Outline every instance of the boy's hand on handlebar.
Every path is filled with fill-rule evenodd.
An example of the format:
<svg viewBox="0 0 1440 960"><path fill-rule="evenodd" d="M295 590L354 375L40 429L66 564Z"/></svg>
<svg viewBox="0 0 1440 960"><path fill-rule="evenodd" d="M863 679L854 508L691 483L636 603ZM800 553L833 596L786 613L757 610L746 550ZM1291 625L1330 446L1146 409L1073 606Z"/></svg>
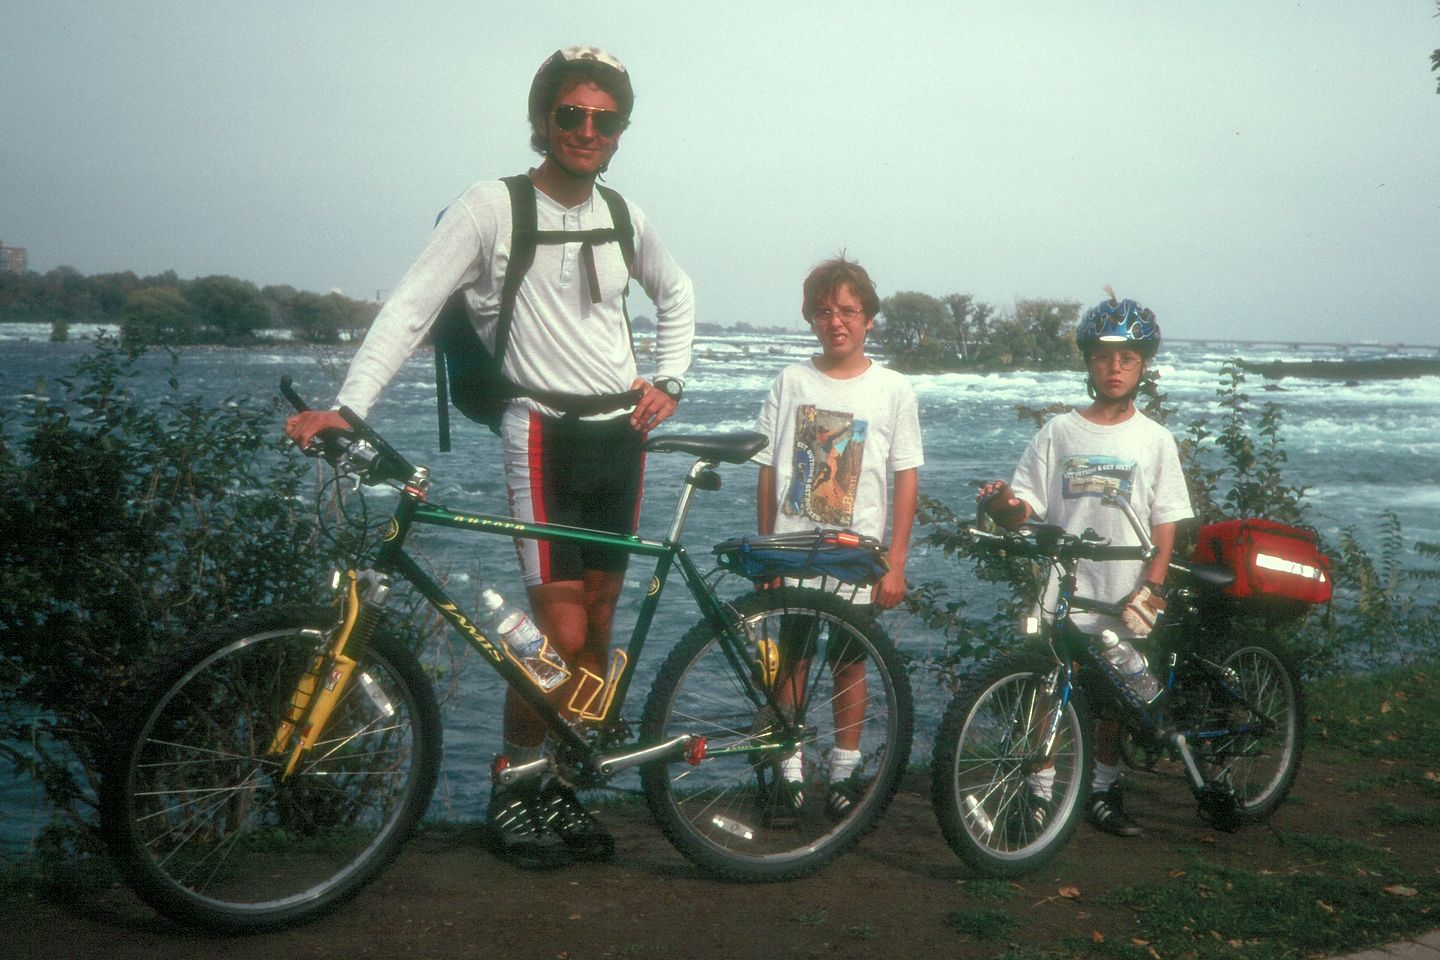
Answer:
<svg viewBox="0 0 1440 960"><path fill-rule="evenodd" d="M977 504L997 523L1010 529L1018 528L1029 516L1029 507L1025 502L1015 497L1008 483L1002 480L994 480L982 486L976 499Z"/></svg>
<svg viewBox="0 0 1440 960"><path fill-rule="evenodd" d="M303 450L307 450L318 435L327 431L350 432L349 424L335 411L308 410L291 415L285 422L285 434Z"/></svg>
<svg viewBox="0 0 1440 960"><path fill-rule="evenodd" d="M1165 609L1166 604L1164 598L1152 592L1148 586L1142 586L1126 597L1122 604L1121 619L1125 626L1139 637L1146 637L1151 633L1156 622Z"/></svg>

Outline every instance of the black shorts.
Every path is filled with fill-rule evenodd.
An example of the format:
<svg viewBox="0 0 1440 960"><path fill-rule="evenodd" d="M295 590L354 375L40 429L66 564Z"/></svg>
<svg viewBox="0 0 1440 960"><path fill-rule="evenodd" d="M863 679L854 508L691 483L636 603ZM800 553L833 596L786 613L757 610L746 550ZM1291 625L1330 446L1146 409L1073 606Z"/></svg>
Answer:
<svg viewBox="0 0 1440 960"><path fill-rule="evenodd" d="M644 473L643 435L630 426L628 416L599 421L555 419L513 405L501 422L506 478L512 516L519 521L553 523L627 535L635 533L639 517ZM619 572L626 570L629 556L625 551L607 547L526 539L515 540L526 586L581 579L584 570Z"/></svg>
<svg viewBox="0 0 1440 960"><path fill-rule="evenodd" d="M825 628L816 617L800 614L782 614L780 630L780 656L782 668L815 657L818 637L824 632L827 637L825 659L833 666L844 666L866 661L867 653L863 646L842 633L839 637L835 626ZM871 623L875 618L874 604L854 604L852 608L856 623Z"/></svg>

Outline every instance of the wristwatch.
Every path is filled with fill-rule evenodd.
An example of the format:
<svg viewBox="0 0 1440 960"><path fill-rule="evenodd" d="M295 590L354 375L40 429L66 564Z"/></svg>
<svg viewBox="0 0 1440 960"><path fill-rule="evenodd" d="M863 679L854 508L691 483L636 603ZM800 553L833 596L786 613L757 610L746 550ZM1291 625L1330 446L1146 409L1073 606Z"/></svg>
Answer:
<svg viewBox="0 0 1440 960"><path fill-rule="evenodd" d="M654 378L653 386L678 403L682 397L684 392L683 383L675 378L664 376Z"/></svg>

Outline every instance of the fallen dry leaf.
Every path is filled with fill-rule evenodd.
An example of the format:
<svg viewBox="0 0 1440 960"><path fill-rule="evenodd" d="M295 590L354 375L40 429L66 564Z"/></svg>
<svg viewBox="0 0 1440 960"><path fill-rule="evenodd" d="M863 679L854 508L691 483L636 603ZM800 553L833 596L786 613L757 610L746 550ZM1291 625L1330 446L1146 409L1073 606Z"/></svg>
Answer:
<svg viewBox="0 0 1440 960"><path fill-rule="evenodd" d="M1168 875L1171 878L1180 878L1186 875L1186 871L1182 869L1172 869Z"/></svg>
<svg viewBox="0 0 1440 960"><path fill-rule="evenodd" d="M1080 889L1076 886L1068 886L1057 889L1058 896L1069 899L1080 899Z"/></svg>
<svg viewBox="0 0 1440 960"><path fill-rule="evenodd" d="M1334 907L1322 900L1317 899L1316 903L1325 913L1333 915L1336 911Z"/></svg>
<svg viewBox="0 0 1440 960"><path fill-rule="evenodd" d="M1392 884L1382 888L1382 891L1388 894L1401 897L1411 897L1416 896L1418 891L1414 888L1398 884Z"/></svg>
<svg viewBox="0 0 1440 960"><path fill-rule="evenodd" d="M1381 701L1380 710L1381 714L1387 714L1391 712L1393 708L1389 701Z"/></svg>
<svg viewBox="0 0 1440 960"><path fill-rule="evenodd" d="M1098 930L1092 930L1092 941L1095 943L1101 943L1105 940L1103 933Z"/></svg>

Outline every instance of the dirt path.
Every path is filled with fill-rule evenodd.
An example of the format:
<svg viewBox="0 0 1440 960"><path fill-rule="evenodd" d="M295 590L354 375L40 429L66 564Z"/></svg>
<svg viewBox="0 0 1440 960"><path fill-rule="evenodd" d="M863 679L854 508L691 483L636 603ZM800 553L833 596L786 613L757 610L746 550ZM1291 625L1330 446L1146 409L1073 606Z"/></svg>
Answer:
<svg viewBox="0 0 1440 960"><path fill-rule="evenodd" d="M1018 883L998 902L948 849L936 827L922 780L907 785L882 823L862 846L814 877L784 884L747 886L706 881L667 845L640 808L601 814L619 841L616 862L538 874L506 867L480 849L476 829L466 827L460 837L427 835L413 842L394 868L351 903L315 923L280 933L237 938L199 936L160 918L121 888L64 903L14 901L0 904L0 935L7 955L20 958L211 958L342 957L657 958L928 957L994 957L1012 943L1046 948L1069 936L1129 939L1136 915L1126 907L1096 903L1097 896L1137 879L1161 881L1194 851L1216 863L1283 872L1302 867L1303 852L1273 842L1277 831L1327 835L1383 847L1427 875L1435 875L1436 836L1420 827L1381 831L1357 811L1385 801L1435 805L1434 796L1406 786L1378 786L1361 798L1341 786L1363 776L1381 780L1391 769L1376 761L1310 752L1293 796L1271 826L1218 835L1198 822L1184 785L1175 775L1132 775L1131 811L1148 829L1142 839L1117 839L1083 827L1057 862ZM955 909L1001 908L1020 922L1012 933L999 942L967 938L946 921Z"/></svg>

